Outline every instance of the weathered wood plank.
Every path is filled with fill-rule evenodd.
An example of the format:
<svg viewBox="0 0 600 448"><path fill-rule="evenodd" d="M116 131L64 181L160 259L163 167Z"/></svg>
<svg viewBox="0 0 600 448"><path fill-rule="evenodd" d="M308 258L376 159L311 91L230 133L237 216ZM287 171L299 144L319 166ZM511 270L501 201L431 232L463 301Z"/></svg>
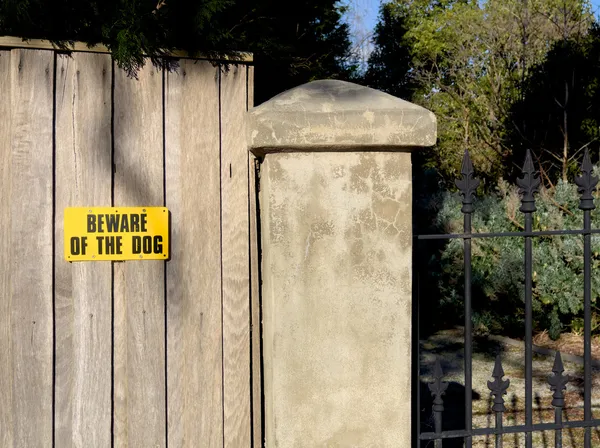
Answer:
<svg viewBox="0 0 600 448"><path fill-rule="evenodd" d="M166 444L166 418L164 282L165 261L131 261L114 264L114 301L115 305L114 346L114 429L115 447L160 447ZM116 206L163 206L163 142L162 73L148 64L138 74L138 80L128 78L122 70L115 69L114 178L114 197Z"/></svg>
<svg viewBox="0 0 600 448"><path fill-rule="evenodd" d="M11 112L12 146L9 193L5 192L10 208L10 221L3 224L10 227L10 289L7 298L10 308L13 374L12 379L13 445L20 447L50 446L52 439L52 368L53 344L52 295L52 263L53 259L52 240L53 208L52 157L54 56L52 52L33 50L12 50L11 55Z"/></svg>
<svg viewBox="0 0 600 448"><path fill-rule="evenodd" d="M13 368L11 296L10 292L11 266L10 262L11 258L11 204L9 200L5 200L0 203L0 222L5 223L0 226L0 298L0 352L0 384L0 395L2 399L2 406L0 406L0 446L7 447L13 446L13 434L14 426L12 386L13 382ZM4 192L6 198L10 197L12 165L11 136L11 58L10 51L1 51L0 56L0 114L3 118L0 122L0 191Z"/></svg>
<svg viewBox="0 0 600 448"><path fill-rule="evenodd" d="M261 330L260 275L259 266L260 262L258 240L258 218L256 197L257 193L257 159L248 151L249 195L249 216L250 272L250 280L251 346L252 404L252 425L253 447L259 448L264 445L262 437L262 397ZM247 66L247 109L252 108L254 103L254 67Z"/></svg>
<svg viewBox="0 0 600 448"><path fill-rule="evenodd" d="M168 416L169 447L223 447L222 399L222 365L220 237L219 98L218 71L209 63L195 63L189 60L181 60L179 71L166 74L166 204L172 214L172 260L167 264Z"/></svg>
<svg viewBox="0 0 600 448"><path fill-rule="evenodd" d="M244 129L244 122L247 104L246 79L246 66L232 65L228 71L221 71L221 112L222 132L221 139L222 229L223 340L224 422L224 446L235 448L249 447L251 443L250 430L250 365L249 312L250 295L249 286L249 233L248 202L248 164L247 145Z"/></svg>
<svg viewBox="0 0 600 448"><path fill-rule="evenodd" d="M112 187L111 103L112 62L109 55L86 53L76 53L71 56L57 55L56 110L56 140L55 305L56 363L55 378L55 433L56 447L109 447L111 440L111 345L112 319L111 312L112 276L110 262L84 263L67 263L63 255L64 222L64 208L72 206L110 206Z"/></svg>

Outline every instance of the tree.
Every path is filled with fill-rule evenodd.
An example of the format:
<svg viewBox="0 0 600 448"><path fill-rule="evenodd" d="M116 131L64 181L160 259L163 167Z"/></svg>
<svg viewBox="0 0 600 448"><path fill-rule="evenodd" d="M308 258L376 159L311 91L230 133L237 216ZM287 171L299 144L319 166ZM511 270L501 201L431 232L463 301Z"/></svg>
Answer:
<svg viewBox="0 0 600 448"><path fill-rule="evenodd" d="M584 149L598 149L600 118L599 100L600 64L600 29L594 24L584 39L566 39L556 42L543 61L532 69L522 88L523 92L522 98L511 106L510 115L507 125L507 144L513 148L512 158L522 158L526 149L533 150L541 164L541 171L547 185L552 185L559 178L565 181L577 171L579 159Z"/></svg>
<svg viewBox="0 0 600 448"><path fill-rule="evenodd" d="M552 44L568 35L572 38L585 33L593 19L585 0L489 0L482 2L475 0L414 0L407 2L396 0L393 12L406 20L408 29L401 41L410 46L411 67L408 74L416 88L411 100L431 110L437 115L439 142L428 163L437 169L448 182L457 177L463 150L469 149L489 188L505 173L513 149L506 144L506 122L512 104L522 96L522 85L529 75L531 69L541 62ZM386 52L386 47L380 46L379 51Z"/></svg>
<svg viewBox="0 0 600 448"><path fill-rule="evenodd" d="M352 69L346 65L350 47L347 26L341 23L342 9L332 0L311 0L288 3L272 0L260 0L253 2L242 0L88 0L3 0L0 4L0 34L47 39L63 47L69 42L80 41L90 44L104 44L109 48L119 66L133 76L149 57L157 66L162 63L161 57L175 49L185 50L193 54L201 53L215 59L231 56L241 51L253 51L257 70L255 95L258 103L289 87L320 77L348 77Z"/></svg>
<svg viewBox="0 0 600 448"><path fill-rule="evenodd" d="M368 68L364 78L364 84L382 90L392 95L403 98L410 98L413 91L409 74L411 65L411 58L410 45L405 38L408 31L408 19L405 15L407 11L395 3L387 3L380 6L379 20L374 31L374 48L368 60Z"/></svg>
<svg viewBox="0 0 600 448"><path fill-rule="evenodd" d="M234 42L229 46L247 49L254 53L255 69L255 101L260 103L283 91L309 81L326 78L349 79L356 67L349 65L350 57L350 43L348 35L348 26L340 20L345 9L337 6L336 0L311 0L289 3L278 0L259 0L250 7L242 2L248 9L240 8L237 18L227 18L234 23Z"/></svg>

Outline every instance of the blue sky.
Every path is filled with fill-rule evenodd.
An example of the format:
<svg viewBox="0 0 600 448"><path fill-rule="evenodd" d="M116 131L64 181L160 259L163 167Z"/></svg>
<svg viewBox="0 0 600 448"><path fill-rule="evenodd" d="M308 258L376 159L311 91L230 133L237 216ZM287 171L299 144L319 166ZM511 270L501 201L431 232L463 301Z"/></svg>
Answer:
<svg viewBox="0 0 600 448"><path fill-rule="evenodd" d="M341 3L347 6L348 8L345 18L350 27L351 37L355 47L361 52L363 61L365 62L372 47L370 43L370 38L374 27L377 21L379 7L381 0L341 0Z"/></svg>
<svg viewBox="0 0 600 448"><path fill-rule="evenodd" d="M364 21L365 19L365 24L369 29L373 29L376 23L377 19L378 11L380 3L380 0L364 0L365 12ZM599 2L600 0L595 0Z"/></svg>

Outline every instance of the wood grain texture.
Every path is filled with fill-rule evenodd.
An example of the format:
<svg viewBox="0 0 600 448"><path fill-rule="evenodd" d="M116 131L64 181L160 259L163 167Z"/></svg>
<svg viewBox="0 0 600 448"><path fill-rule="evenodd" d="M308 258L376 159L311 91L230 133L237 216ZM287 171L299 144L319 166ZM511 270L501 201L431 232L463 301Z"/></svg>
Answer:
<svg viewBox="0 0 600 448"><path fill-rule="evenodd" d="M0 203L0 222L4 224L0 226L0 298L0 351L0 395L2 399L2 406L0 406L0 446L5 447L13 446L14 423L12 386L13 382L12 315L11 308L12 301L10 284L11 274L11 201L5 200ZM0 56L0 114L3 118L0 122L0 189L6 197L10 197L12 165L11 136L11 56L10 51L1 51Z"/></svg>
<svg viewBox="0 0 600 448"><path fill-rule="evenodd" d="M53 200L52 166L53 94L54 56L52 52L33 50L12 50L11 55L11 105L12 151L9 175L11 179L8 197L10 201L10 289L7 299L10 307L12 354L12 381L13 445L19 447L33 447L50 446L52 441L52 366L53 362L52 275L53 252L52 248Z"/></svg>
<svg viewBox="0 0 600 448"><path fill-rule="evenodd" d="M259 268L260 264L258 233L258 205L256 200L257 190L257 160L248 150L249 196L249 226L250 232L249 236L250 252L250 283L251 343L252 355L251 359L252 391L252 422L253 448L260 448L264 446L262 434L262 382L261 331L260 272ZM247 66L247 109L252 108L254 103L254 67Z"/></svg>
<svg viewBox="0 0 600 448"><path fill-rule="evenodd" d="M222 125L221 142L222 233L223 337L224 424L224 447L242 448L251 446L250 411L250 368L249 305L250 301L249 280L249 229L248 206L248 159L244 123L247 103L246 80L246 66L231 65L228 71L221 71L221 121Z"/></svg>
<svg viewBox="0 0 600 448"><path fill-rule="evenodd" d="M112 62L109 55L86 53L77 53L70 56L57 54L56 111L56 147L55 298L56 372L55 385L55 433L56 447L109 447L111 439L111 344L112 320L111 311L112 279L111 266L109 262L69 263L64 259L63 247L64 229L64 208L72 206L110 206L112 187L111 98Z"/></svg>
<svg viewBox="0 0 600 448"><path fill-rule="evenodd" d="M220 214L220 196L218 70L209 63L195 63L189 60L181 60L179 71L166 74L166 204L171 212L171 261L167 263L168 417L169 447L223 447L222 396L222 372Z"/></svg>
<svg viewBox="0 0 600 448"><path fill-rule="evenodd" d="M114 341L114 442L116 447L163 447L166 442L165 428L166 410L164 303L164 279L165 261L131 261L114 264L114 300L115 306ZM139 73L137 80L128 78L122 70L115 68L115 81L114 104L115 109L114 138L115 183L114 190L115 206L163 206L163 139L162 74L148 63Z"/></svg>

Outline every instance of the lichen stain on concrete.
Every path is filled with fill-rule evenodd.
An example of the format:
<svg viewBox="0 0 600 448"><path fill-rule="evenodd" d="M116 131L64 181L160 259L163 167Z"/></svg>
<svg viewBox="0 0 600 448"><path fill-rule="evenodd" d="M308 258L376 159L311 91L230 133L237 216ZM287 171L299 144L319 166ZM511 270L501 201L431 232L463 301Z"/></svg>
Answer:
<svg viewBox="0 0 600 448"><path fill-rule="evenodd" d="M341 178L345 177L346 173L346 168L342 165L334 165L331 171L333 179L334 178Z"/></svg>
<svg viewBox="0 0 600 448"><path fill-rule="evenodd" d="M410 168L410 155L406 155L406 157L399 157L391 159L386 160L384 164L383 171L383 176L384 180L389 181L398 181L411 182L411 170L406 168L408 164Z"/></svg>
<svg viewBox="0 0 600 448"><path fill-rule="evenodd" d="M283 214L281 212L285 205L275 205L273 204L270 209L269 217L270 221L270 227L269 225L270 233L270 241L273 245L279 243L283 241L287 232L287 224Z"/></svg>
<svg viewBox="0 0 600 448"><path fill-rule="evenodd" d="M350 251L351 263L354 267L362 264L364 260L363 248L363 244L362 240L357 240L353 242L352 241Z"/></svg>
<svg viewBox="0 0 600 448"><path fill-rule="evenodd" d="M332 221L320 221L318 222L313 222L310 227L310 231L314 240L320 239L327 235L334 235L334 225Z"/></svg>
<svg viewBox="0 0 600 448"><path fill-rule="evenodd" d="M375 215L370 208L366 208L359 211L358 214L358 220L361 225L361 229L363 232L368 231L374 232L377 228L377 224Z"/></svg>
<svg viewBox="0 0 600 448"><path fill-rule="evenodd" d="M396 220L398 212L401 206L399 202L388 198L382 199L376 195L373 195L373 211L375 215L379 218L384 220L389 223L394 223Z"/></svg>
<svg viewBox="0 0 600 448"><path fill-rule="evenodd" d="M273 182L281 182L285 180L283 170L279 161L275 160L274 159L270 165L269 173L270 179Z"/></svg>
<svg viewBox="0 0 600 448"><path fill-rule="evenodd" d="M357 239L361 237L362 233L361 225L356 216L354 216L352 220L346 224L344 231L344 238L347 240Z"/></svg>
<svg viewBox="0 0 600 448"><path fill-rule="evenodd" d="M353 280L359 283L365 283L371 286L376 291L389 290L387 289L394 288L397 284L396 273L392 272L384 268L377 268L364 262L362 265L355 267L353 273L355 278Z"/></svg>
<svg viewBox="0 0 600 448"><path fill-rule="evenodd" d="M359 157L359 163L355 165L350 167L350 173L362 178L366 178L370 177L372 170L376 167L376 163L373 154L368 154L362 153Z"/></svg>

